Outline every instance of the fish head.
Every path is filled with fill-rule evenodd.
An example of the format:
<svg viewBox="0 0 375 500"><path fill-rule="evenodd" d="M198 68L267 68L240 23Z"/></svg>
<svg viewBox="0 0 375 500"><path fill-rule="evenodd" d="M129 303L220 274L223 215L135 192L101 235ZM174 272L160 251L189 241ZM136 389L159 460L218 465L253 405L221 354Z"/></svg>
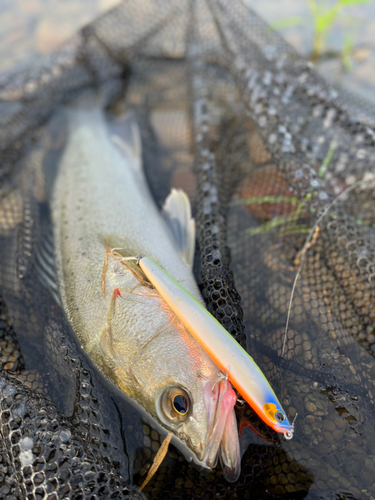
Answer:
<svg viewBox="0 0 375 500"><path fill-rule="evenodd" d="M238 478L240 471L240 456L237 423L234 410L236 395L230 383L223 377L214 363L182 325L173 325L169 328L165 329L156 339L145 346L141 346L130 367L118 370L116 383L145 408L162 426L175 435L186 458L205 468L214 468L220 458L227 479L232 482Z"/></svg>
<svg viewBox="0 0 375 500"><path fill-rule="evenodd" d="M189 449L193 451L199 461L209 468L214 468L220 459L227 480L232 482L237 480L240 473L240 459L238 430L234 407L237 397L229 381L223 380L218 371L216 377L208 380L200 375L202 390L194 391L194 396L185 388L173 386L166 389L157 400L157 415L166 427L172 430L180 440L187 445Z"/></svg>

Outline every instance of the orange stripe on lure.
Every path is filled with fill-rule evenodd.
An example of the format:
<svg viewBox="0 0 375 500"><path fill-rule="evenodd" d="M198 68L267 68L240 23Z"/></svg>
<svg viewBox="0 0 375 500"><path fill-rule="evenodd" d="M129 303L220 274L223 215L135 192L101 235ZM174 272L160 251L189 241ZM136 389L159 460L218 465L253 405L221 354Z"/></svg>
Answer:
<svg viewBox="0 0 375 500"><path fill-rule="evenodd" d="M148 279L190 333L215 363L219 369L228 374L228 378L233 385L264 422L276 431L284 434L287 439L291 439L293 435L293 427L289 422L286 415L266 378L251 356L242 348L216 319L184 288L165 271L150 259L143 256L137 257L138 264Z"/></svg>

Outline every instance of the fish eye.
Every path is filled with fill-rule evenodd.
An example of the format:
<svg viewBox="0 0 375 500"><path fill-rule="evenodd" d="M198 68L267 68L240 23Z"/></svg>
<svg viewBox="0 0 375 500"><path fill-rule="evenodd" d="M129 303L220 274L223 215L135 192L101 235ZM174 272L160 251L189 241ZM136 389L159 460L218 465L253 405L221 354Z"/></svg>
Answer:
<svg viewBox="0 0 375 500"><path fill-rule="evenodd" d="M164 416L169 422L173 423L177 423L181 422L185 420L188 414L190 406L190 399L187 393L182 389L178 387L167 389L164 393L161 400L161 408Z"/></svg>
<svg viewBox="0 0 375 500"><path fill-rule="evenodd" d="M176 394L173 398L172 404L175 411L181 415L186 415L188 410L188 401L186 397L182 394Z"/></svg>

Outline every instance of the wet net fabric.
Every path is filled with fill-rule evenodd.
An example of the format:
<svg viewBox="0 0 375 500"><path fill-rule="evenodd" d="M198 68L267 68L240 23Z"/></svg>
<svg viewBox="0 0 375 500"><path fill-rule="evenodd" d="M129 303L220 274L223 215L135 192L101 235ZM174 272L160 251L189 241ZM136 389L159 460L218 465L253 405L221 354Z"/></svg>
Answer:
<svg viewBox="0 0 375 500"><path fill-rule="evenodd" d="M0 497L9 499L116 498L265 498L370 499L375 496L375 228L374 194L375 110L365 102L330 87L312 67L240 1L209 0L183 1L146 1L124 2L78 33L74 38L34 67L9 72L0 76L0 304L1 390ZM56 164L64 144L64 127L58 122L46 125L58 107L92 87L100 90L105 105L115 102L118 110L133 109L141 126L144 168L154 199L160 207L172 186L185 189L192 201L198 228L194 270L209 310L252 355L274 388L290 420L295 419L295 437L288 443L267 429L250 409L240 402L236 406L241 437L242 471L238 482L229 485L223 477L220 465L206 477L192 467L173 447L143 493L137 491L163 439L149 420L104 379L83 351L52 295L40 284L35 268L35 253L39 246L52 244L45 236L49 221L47 204L43 194L43 165Z"/></svg>

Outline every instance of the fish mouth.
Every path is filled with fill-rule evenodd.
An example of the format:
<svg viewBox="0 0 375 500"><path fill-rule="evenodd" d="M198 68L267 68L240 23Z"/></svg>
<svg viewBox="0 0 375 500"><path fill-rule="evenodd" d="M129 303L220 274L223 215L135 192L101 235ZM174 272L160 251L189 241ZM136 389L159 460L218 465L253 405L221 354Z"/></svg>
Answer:
<svg viewBox="0 0 375 500"><path fill-rule="evenodd" d="M240 474L240 453L239 438L236 418L234 407L236 403L237 397L229 381L219 379L219 381L206 380L204 384L204 401L206 410L208 427L207 431L205 452L202 461L206 463L209 468L215 468L219 459L222 465L224 476L228 482L235 482L238 478Z"/></svg>

